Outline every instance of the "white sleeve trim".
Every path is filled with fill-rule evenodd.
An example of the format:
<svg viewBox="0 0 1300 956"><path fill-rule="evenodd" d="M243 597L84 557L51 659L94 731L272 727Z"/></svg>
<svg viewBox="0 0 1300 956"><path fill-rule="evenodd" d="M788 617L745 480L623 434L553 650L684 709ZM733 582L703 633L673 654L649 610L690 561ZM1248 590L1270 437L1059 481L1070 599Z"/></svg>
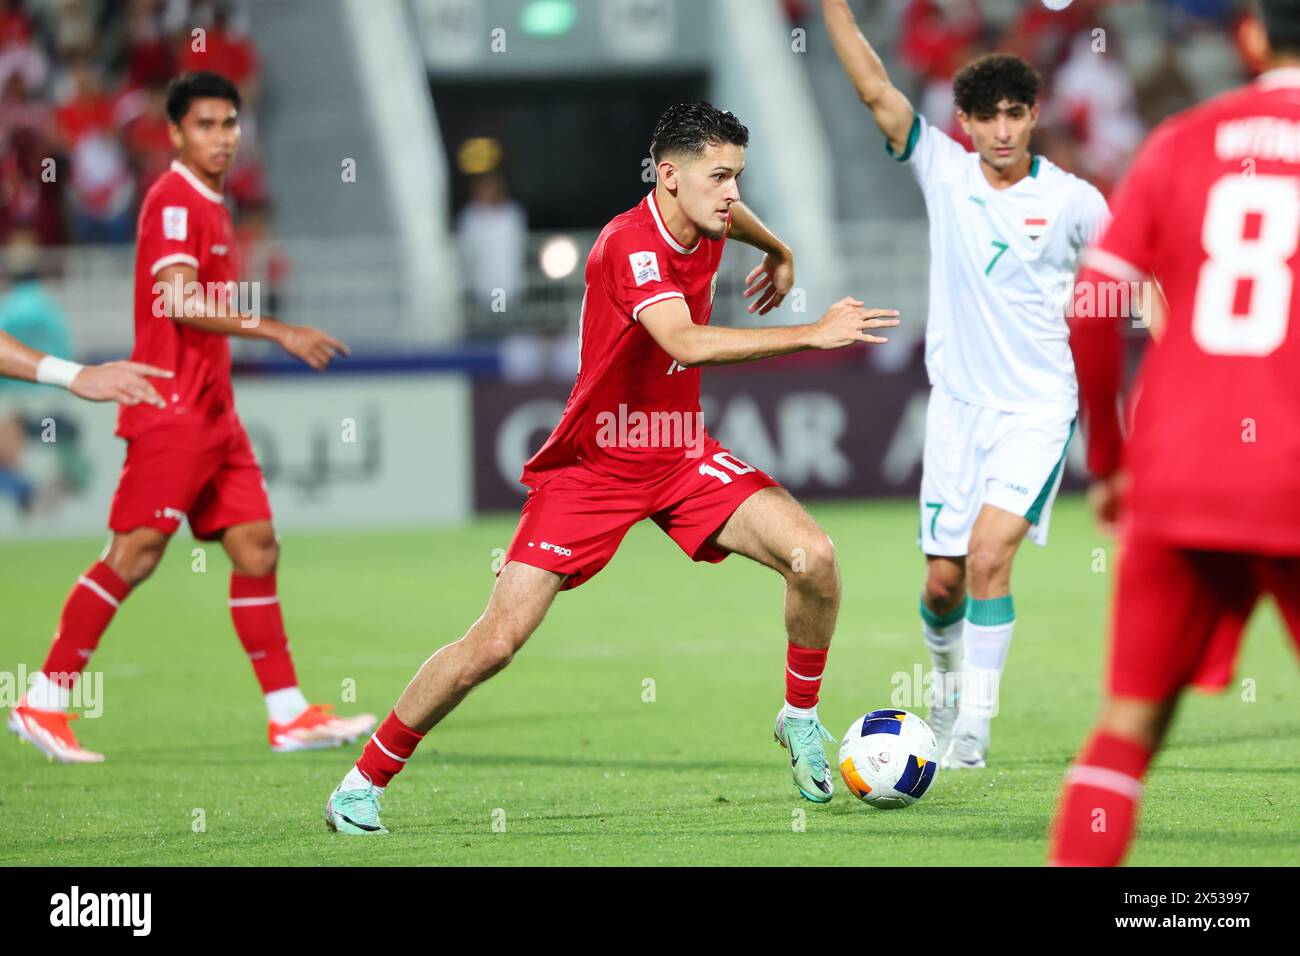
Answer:
<svg viewBox="0 0 1300 956"><path fill-rule="evenodd" d="M634 307L632 311L632 317L634 321L639 321L639 315L642 310L649 306L658 302L673 298L678 298L685 299L684 293L678 291L667 291L652 296L644 300Z"/></svg>
<svg viewBox="0 0 1300 956"><path fill-rule="evenodd" d="M1145 272L1118 256L1102 249L1096 248L1088 248L1080 255L1079 266L1092 268L1105 273L1115 278L1127 281L1142 281L1146 276Z"/></svg>
<svg viewBox="0 0 1300 956"><path fill-rule="evenodd" d="M179 253L174 253L162 257L153 263L149 270L150 277L154 276L160 268L168 265L179 264L186 264L198 269L199 263L197 259L189 254Z"/></svg>

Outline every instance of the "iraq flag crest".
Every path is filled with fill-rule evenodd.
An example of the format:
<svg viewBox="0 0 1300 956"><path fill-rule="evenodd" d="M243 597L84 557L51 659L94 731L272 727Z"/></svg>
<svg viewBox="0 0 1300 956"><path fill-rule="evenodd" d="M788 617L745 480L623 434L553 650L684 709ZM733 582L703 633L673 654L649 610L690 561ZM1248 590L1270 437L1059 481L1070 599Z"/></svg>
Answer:
<svg viewBox="0 0 1300 956"><path fill-rule="evenodd" d="M1049 221L1046 215L1029 215L1024 218L1023 223L1023 227L1024 233L1029 240L1036 241L1047 232Z"/></svg>

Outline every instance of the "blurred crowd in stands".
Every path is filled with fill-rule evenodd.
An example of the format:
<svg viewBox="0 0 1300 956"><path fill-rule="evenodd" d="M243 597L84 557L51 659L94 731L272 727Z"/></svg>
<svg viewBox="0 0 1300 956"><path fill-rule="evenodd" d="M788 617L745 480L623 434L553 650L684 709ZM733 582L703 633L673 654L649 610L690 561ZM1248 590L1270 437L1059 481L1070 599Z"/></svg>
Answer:
<svg viewBox="0 0 1300 956"><path fill-rule="evenodd" d="M1062 167L1089 179L1106 193L1115 185L1147 132L1162 119L1212 93L1240 82L1248 70L1236 50L1236 27L1244 8L1238 0L1076 0L1057 12L1042 3L992 4L969 0L891 0L898 9L899 29L894 50L914 75L922 93L918 108L968 146L952 107L952 75L980 52L995 50L1019 54L1034 65L1045 80L1036 148ZM1145 45L1139 56L1125 49L1126 37L1139 37ZM1124 28L1137 15L1149 29L1130 32ZM990 9L1008 10L1010 17L994 18Z"/></svg>
<svg viewBox="0 0 1300 956"><path fill-rule="evenodd" d="M1250 72L1237 47L1237 29L1248 0L1055 0L1053 9L1039 0L849 0L859 15L884 12L890 36L870 38L904 70L893 79L905 92L916 95L914 106L969 148L952 106L952 77L957 70L982 53L996 51L1016 53L1033 63L1045 80L1036 148L1062 167L1083 176L1108 193L1122 175L1142 138L1162 119L1245 79ZM780 0L792 25L820 30L820 0ZM1143 48L1139 53L1125 49L1125 37L1139 36ZM1125 28L1138 22L1142 27L1129 34Z"/></svg>
<svg viewBox="0 0 1300 956"><path fill-rule="evenodd" d="M249 210L260 223L268 200L258 147L255 118L259 84L259 61L239 6L231 0L0 0L0 243L19 238L43 246L129 242L134 236L136 214L143 194L174 157L164 108L167 82L182 72L207 69L222 73L236 83L243 98L241 147L236 165L227 179L226 190L239 211Z"/></svg>

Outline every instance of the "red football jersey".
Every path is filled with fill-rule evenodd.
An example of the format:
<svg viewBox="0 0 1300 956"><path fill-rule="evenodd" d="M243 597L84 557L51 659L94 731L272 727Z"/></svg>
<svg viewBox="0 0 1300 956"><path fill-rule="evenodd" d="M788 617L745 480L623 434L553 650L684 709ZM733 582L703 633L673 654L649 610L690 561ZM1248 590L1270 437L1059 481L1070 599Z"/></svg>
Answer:
<svg viewBox="0 0 1300 956"><path fill-rule="evenodd" d="M155 272L167 265L180 263L194 266L206 301L232 296L237 280L237 251L232 221L221 194L210 189L179 161L173 161L169 170L156 181L144 198L138 218L134 304L135 344L131 359L175 372L171 380L153 380L168 404L165 411L144 405L121 408L117 434L129 439L147 428L165 423L203 426L218 418L235 415L230 375L231 360L227 337L195 328L156 314Z"/></svg>
<svg viewBox="0 0 1300 956"><path fill-rule="evenodd" d="M580 368L561 421L538 453L524 467L521 482L536 488L551 470L580 461L595 472L631 481L653 480L679 465L692 448L703 448L704 437L699 415L700 368L681 368L637 320L643 308L671 298L684 298L694 324L708 324L725 239L700 238L692 248L683 247L666 228L653 191L634 208L616 217L599 233L585 267L585 291L579 328Z"/></svg>
<svg viewBox="0 0 1300 956"><path fill-rule="evenodd" d="M1125 507L1136 532L1186 547L1300 555L1300 69L1274 70L1253 83L1168 120L1145 143L1112 203L1113 221L1095 248L1084 255L1081 280L1110 277L1132 281L1150 273L1158 280L1169 305L1163 333L1149 347L1138 378L1131 431L1122 457L1132 482ZM1093 410L1092 441L1116 446L1114 417ZM1085 366L1080 366L1081 394L1094 393L1093 404L1106 400L1084 380Z"/></svg>

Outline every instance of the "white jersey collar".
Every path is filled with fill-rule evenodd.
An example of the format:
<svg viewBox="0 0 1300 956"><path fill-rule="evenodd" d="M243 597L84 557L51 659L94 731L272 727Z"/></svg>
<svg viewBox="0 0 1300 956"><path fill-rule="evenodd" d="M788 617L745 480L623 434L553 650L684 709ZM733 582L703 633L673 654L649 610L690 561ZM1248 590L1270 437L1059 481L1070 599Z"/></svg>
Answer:
<svg viewBox="0 0 1300 956"><path fill-rule="evenodd" d="M1042 173L1047 164L1047 160L1039 154L1031 154L1031 163L1029 173L1019 181L1001 189L994 187L983 172L980 155L977 151L969 151L967 155L971 158L973 169L972 174L987 193L994 196L1017 196L1025 192L1035 191L1034 183L1042 181Z"/></svg>
<svg viewBox="0 0 1300 956"><path fill-rule="evenodd" d="M1291 87L1300 88L1300 67L1280 67L1268 71L1260 75L1256 81L1259 86L1268 89Z"/></svg>
<svg viewBox="0 0 1300 956"><path fill-rule="evenodd" d="M203 196L213 202L220 204L224 202L224 198L222 194L213 190L205 184L186 166L178 160L173 160L170 165L170 169L180 175L198 192Z"/></svg>
<svg viewBox="0 0 1300 956"><path fill-rule="evenodd" d="M647 204L661 236L670 247L681 254L690 254L696 251L700 246L703 237L692 247L688 249L679 243L672 235L665 225L658 207L654 190L646 198Z"/></svg>

